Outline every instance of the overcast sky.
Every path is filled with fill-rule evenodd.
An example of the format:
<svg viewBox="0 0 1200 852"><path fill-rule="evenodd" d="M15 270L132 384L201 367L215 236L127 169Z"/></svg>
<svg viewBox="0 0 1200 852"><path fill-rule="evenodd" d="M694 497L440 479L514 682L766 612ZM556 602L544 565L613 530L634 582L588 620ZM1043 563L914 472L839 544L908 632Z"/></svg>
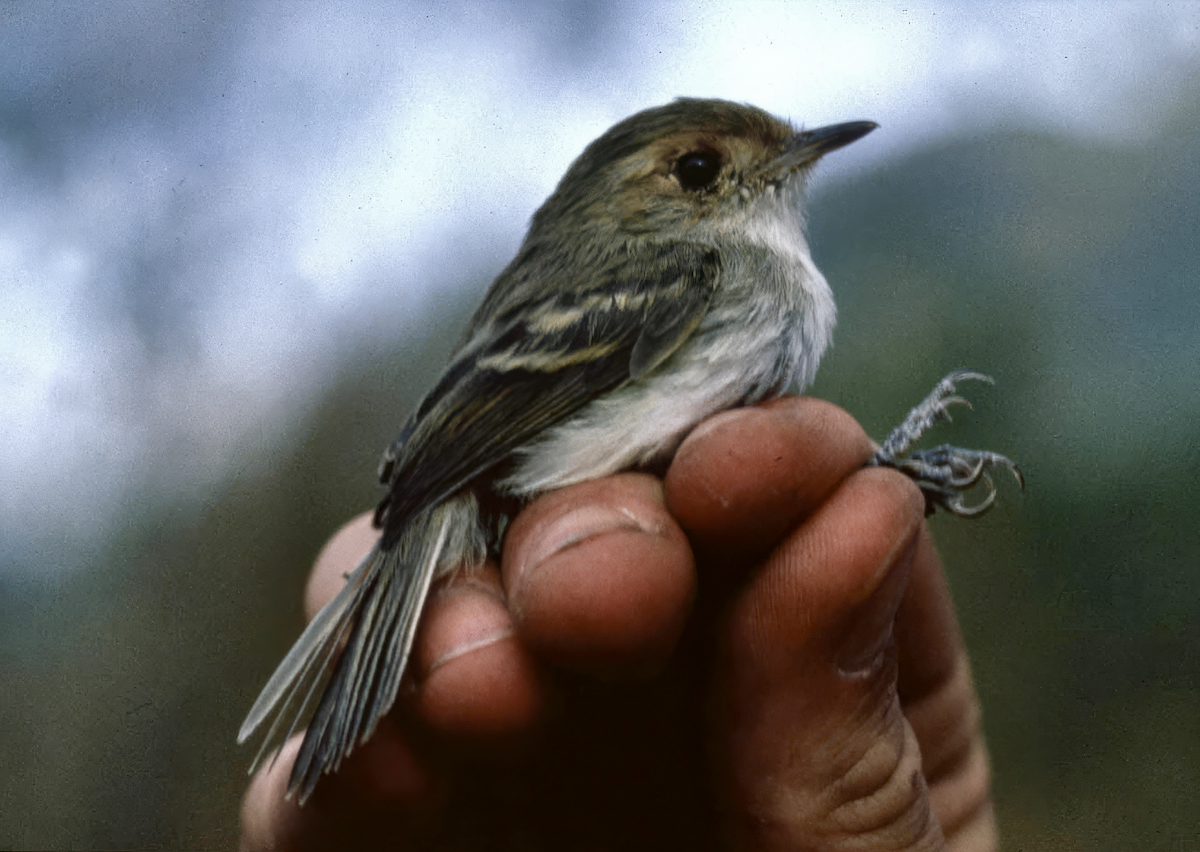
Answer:
<svg viewBox="0 0 1200 852"><path fill-rule="evenodd" d="M234 452L282 429L284 413L312 398L356 336L387 328L398 337L426 323L443 293L499 269L517 245L528 217L581 147L616 120L681 94L746 100L809 126L864 117L885 128L829 166L827 181L939 140L1003 127L1137 143L1170 115L1175 95L1200 69L1200 4L1036 4L658 3L296 4L7 3L0 10L0 396L5 426L0 448L0 533L11 557L38 538L97 534L166 462L181 492L216 482Z"/></svg>

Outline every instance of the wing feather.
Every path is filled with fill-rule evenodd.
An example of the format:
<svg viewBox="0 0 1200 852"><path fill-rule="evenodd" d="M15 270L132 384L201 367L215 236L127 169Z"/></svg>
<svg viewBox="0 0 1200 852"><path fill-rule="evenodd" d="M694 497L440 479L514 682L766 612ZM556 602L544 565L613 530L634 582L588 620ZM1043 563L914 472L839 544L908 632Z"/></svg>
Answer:
<svg viewBox="0 0 1200 852"><path fill-rule="evenodd" d="M631 379L641 378L665 361L698 327L709 305L719 277L719 258L712 248L686 243L660 245L639 260L627 255L590 274L587 287L560 287L549 297L547 282L523 289L501 277L493 288L510 288L506 299L489 294L490 316L476 317L475 331L403 429L403 440L391 447L380 470L388 475L389 492L377 509L376 522L384 527L384 546L401 531L408 516L449 496L492 468L544 430L566 419L592 400ZM524 304L516 295L523 291L540 294Z"/></svg>

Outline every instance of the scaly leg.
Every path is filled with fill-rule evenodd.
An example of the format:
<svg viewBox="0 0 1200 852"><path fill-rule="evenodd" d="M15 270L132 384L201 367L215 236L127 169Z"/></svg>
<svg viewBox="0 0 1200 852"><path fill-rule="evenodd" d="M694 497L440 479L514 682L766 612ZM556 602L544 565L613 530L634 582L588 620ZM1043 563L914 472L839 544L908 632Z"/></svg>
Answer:
<svg viewBox="0 0 1200 852"><path fill-rule="evenodd" d="M909 451L909 447L936 422L951 420L948 410L951 405L960 404L971 407L967 400L955 394L955 382L971 379L992 382L991 377L969 370L958 370L947 375L923 401L911 410L903 422L894 429L874 454L871 465L892 467L911 477L925 493L928 515L939 505L955 515L970 517L981 514L991 506L997 492L988 471L1002 466L1012 472L1023 490L1025 481L1017 465L1005 456L987 451L971 450L945 445L926 450ZM969 505L964 501L965 492L982 481L987 493L981 502Z"/></svg>

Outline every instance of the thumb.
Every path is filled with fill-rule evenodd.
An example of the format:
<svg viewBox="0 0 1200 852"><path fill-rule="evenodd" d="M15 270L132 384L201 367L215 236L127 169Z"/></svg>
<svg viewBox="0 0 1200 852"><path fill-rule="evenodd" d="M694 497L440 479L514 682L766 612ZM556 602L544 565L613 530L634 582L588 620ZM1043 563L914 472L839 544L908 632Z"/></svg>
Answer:
<svg viewBox="0 0 1200 852"><path fill-rule="evenodd" d="M924 502L918 490L904 477L887 470L865 469L853 474L799 527L774 550L734 602L723 632L717 691L716 740L722 744L723 779L732 811L732 829L744 849L940 849L945 842L931 807L918 742L897 697L896 614L905 595L923 519Z"/></svg>

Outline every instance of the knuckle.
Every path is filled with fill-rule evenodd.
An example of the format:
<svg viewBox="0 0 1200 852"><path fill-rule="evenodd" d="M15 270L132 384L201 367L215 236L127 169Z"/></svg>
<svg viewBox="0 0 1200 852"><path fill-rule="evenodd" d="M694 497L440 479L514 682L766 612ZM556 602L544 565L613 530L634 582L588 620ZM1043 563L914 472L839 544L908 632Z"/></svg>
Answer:
<svg viewBox="0 0 1200 852"><path fill-rule="evenodd" d="M901 719L902 735L878 737L832 788L833 795L840 799L825 817L826 834L854 838L856 843L874 849L906 849L939 848L942 842L942 832L931 808L918 743L910 726Z"/></svg>

